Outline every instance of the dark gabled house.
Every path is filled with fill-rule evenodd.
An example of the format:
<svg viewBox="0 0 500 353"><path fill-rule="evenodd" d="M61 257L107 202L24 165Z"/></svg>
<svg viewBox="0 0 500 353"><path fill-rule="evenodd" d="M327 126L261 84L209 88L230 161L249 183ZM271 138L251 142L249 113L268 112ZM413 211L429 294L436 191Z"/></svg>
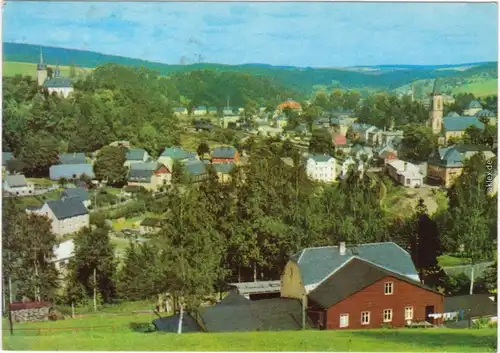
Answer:
<svg viewBox="0 0 500 353"><path fill-rule="evenodd" d="M75 188L68 188L64 190L61 196L64 197L69 198L74 197L78 199L83 202L84 205L88 207L90 203L89 193L87 189L82 187L77 187Z"/></svg>
<svg viewBox="0 0 500 353"><path fill-rule="evenodd" d="M454 312L458 312L460 315L459 319L466 320L470 316L471 319L477 319L482 317L487 318L496 318L498 313L497 304L494 300L494 297L490 294L475 294L471 295L466 295L447 297L444 300L444 312L449 313Z"/></svg>
<svg viewBox="0 0 500 353"><path fill-rule="evenodd" d="M403 328L408 322L421 321L431 321L436 324L440 322L430 318L429 314L443 312L443 295L422 285L417 272L409 254L394 243L385 243L364 244L346 247L345 242L340 245L305 249L291 257L283 273L281 281L281 297L294 298L306 301L308 314L317 328L326 329L380 328L384 325Z"/></svg>
<svg viewBox="0 0 500 353"><path fill-rule="evenodd" d="M192 160L191 160L184 163L184 167L187 175L190 179L191 182L197 182L205 180L208 176L208 170L207 166L210 164L208 161Z"/></svg>

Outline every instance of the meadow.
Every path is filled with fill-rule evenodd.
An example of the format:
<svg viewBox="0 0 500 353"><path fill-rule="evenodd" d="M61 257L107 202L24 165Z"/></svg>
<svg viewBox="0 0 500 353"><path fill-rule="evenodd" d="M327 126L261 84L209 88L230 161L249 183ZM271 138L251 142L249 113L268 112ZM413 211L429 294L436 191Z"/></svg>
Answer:
<svg viewBox="0 0 500 353"><path fill-rule="evenodd" d="M149 314L125 316L98 316L54 322L18 325L27 328L52 328L52 331L15 331L13 336L9 335L8 330L4 330L3 339L3 347L7 350L27 350L144 351L339 351L380 352L395 351L404 352L496 352L496 329L385 329L346 331L311 331L254 332L236 333L192 333L178 334L154 332L145 332L140 329L149 326L154 317ZM57 327L74 327L76 329L56 330ZM106 327L81 329L93 325Z"/></svg>
<svg viewBox="0 0 500 353"><path fill-rule="evenodd" d="M484 97L490 95L496 95L498 92L498 79L488 78L486 79L481 79L452 89L452 94L465 93L473 93L477 97Z"/></svg>
<svg viewBox="0 0 500 353"><path fill-rule="evenodd" d="M2 72L3 76L11 77L17 75L23 75L35 76L37 69L37 64L31 63L21 62L3 61L3 70ZM59 66L61 76L68 77L70 74L70 66ZM77 71L81 72L82 70L87 71L91 71L91 69L86 69L78 68ZM49 66L53 67L57 66L54 64L49 64Z"/></svg>

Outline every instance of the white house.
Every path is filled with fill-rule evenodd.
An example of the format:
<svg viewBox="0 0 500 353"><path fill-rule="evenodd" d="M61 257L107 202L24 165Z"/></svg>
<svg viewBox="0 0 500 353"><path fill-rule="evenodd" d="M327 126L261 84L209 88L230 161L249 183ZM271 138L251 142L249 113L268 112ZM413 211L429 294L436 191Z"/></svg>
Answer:
<svg viewBox="0 0 500 353"><path fill-rule="evenodd" d="M21 174L15 175L7 175L4 180L4 191L17 196L23 196L30 195L34 193L34 184L26 180L25 176Z"/></svg>
<svg viewBox="0 0 500 353"><path fill-rule="evenodd" d="M306 167L306 171L309 178L313 180L324 182L334 182L336 179L336 159L328 155L312 155L307 160Z"/></svg>
<svg viewBox="0 0 500 353"><path fill-rule="evenodd" d="M386 168L388 174L392 179L406 187L410 187L410 188L422 186L424 177L420 172L420 168L414 164L397 159L387 163Z"/></svg>
<svg viewBox="0 0 500 353"><path fill-rule="evenodd" d="M64 241L54 247L53 251L54 253L54 257L52 261L55 265L56 269L61 271L65 270L71 258L74 257L74 243L72 239Z"/></svg>
<svg viewBox="0 0 500 353"><path fill-rule="evenodd" d="M48 217L52 222L52 232L60 236L76 232L89 225L89 212L87 208L78 197L72 197L66 198L64 197L59 200L50 200L45 202L45 204L38 208L29 208L25 211L32 213Z"/></svg>

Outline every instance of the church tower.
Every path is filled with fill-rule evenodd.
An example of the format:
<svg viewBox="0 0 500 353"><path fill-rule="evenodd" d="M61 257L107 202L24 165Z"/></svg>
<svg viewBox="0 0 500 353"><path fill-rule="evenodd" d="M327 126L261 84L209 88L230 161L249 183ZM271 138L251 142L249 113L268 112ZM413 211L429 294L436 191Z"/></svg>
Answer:
<svg viewBox="0 0 500 353"><path fill-rule="evenodd" d="M429 126L431 127L434 134L438 134L442 132L443 114L444 110L443 103L443 98L441 94L436 88L437 78L434 83L433 92L431 93L431 97L429 119Z"/></svg>
<svg viewBox="0 0 500 353"><path fill-rule="evenodd" d="M41 86L42 86L47 78L47 67L44 63L43 60L43 56L42 49L40 49L40 61L38 65L37 63L37 75L38 85Z"/></svg>

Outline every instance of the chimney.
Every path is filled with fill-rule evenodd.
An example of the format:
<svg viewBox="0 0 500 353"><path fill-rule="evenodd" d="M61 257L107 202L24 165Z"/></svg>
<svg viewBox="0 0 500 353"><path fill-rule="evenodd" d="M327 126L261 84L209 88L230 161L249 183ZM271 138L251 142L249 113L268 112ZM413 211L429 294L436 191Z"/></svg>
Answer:
<svg viewBox="0 0 500 353"><path fill-rule="evenodd" d="M408 170L407 169L407 162L404 162L404 171Z"/></svg>
<svg viewBox="0 0 500 353"><path fill-rule="evenodd" d="M340 255L345 255L346 251L346 246L345 242L340 242L339 249Z"/></svg>

